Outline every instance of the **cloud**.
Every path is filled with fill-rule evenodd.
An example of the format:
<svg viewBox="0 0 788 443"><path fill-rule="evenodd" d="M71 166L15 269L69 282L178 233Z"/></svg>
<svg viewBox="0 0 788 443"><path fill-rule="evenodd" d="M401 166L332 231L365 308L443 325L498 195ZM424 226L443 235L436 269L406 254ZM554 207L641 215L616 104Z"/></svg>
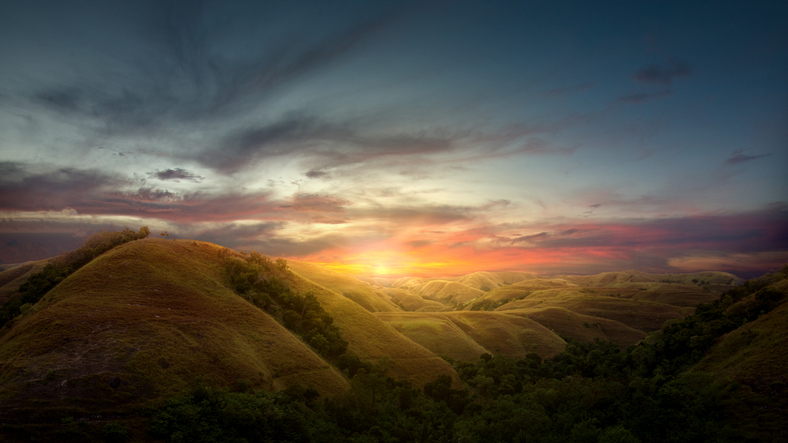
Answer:
<svg viewBox="0 0 788 443"><path fill-rule="evenodd" d="M744 151L740 149L733 152L731 157L723 162L727 165L734 165L743 163L771 155L771 153L756 155L747 155L742 152Z"/></svg>
<svg viewBox="0 0 788 443"><path fill-rule="evenodd" d="M275 14L267 8L253 5L240 5L231 20L224 14L213 14L203 2L180 2L144 5L136 9L134 19L116 23L119 14L105 14L101 9L79 15L79 8L68 10L60 20L67 22L66 28L78 28L80 50L85 55L74 75L63 75L43 86L31 79L14 92L41 111L80 124L84 130L103 136L112 135L129 136L176 132L188 124L214 123L214 132L225 130L235 119L248 116L251 109L262 109L258 113L270 118L269 104L275 94L292 87L295 82L334 66L388 25L401 17L404 7L384 8L355 12L340 19L315 21L314 26L301 26L301 31L288 33L280 26L283 21L315 20L302 11L284 8ZM115 26L118 37L90 38L102 28L91 21L105 22L107 27Z"/></svg>
<svg viewBox="0 0 788 443"><path fill-rule="evenodd" d="M546 232L539 232L541 233L525 236L520 236L512 239L510 244L514 244L524 242L532 242L532 241L549 237L549 234Z"/></svg>
<svg viewBox="0 0 788 443"><path fill-rule="evenodd" d="M672 83L674 79L687 77L691 75L692 69L688 63L674 59L671 59L659 64L650 64L643 68L636 71L632 74L632 78L637 81L642 83L668 86Z"/></svg>
<svg viewBox="0 0 788 443"><path fill-rule="evenodd" d="M328 178L330 177L330 173L326 171L313 169L308 171L303 175L313 179L320 178Z"/></svg>
<svg viewBox="0 0 788 443"><path fill-rule="evenodd" d="M555 96L562 96L566 94L586 92L597 85L593 82L585 82L580 84L569 87L563 88L556 88L548 91L544 94L546 97Z"/></svg>
<svg viewBox="0 0 788 443"><path fill-rule="evenodd" d="M158 170L154 173L149 173L149 176L155 177L161 180L184 180L191 181L197 183L201 182L205 178L181 168L176 168L174 169L167 169L163 171L158 171Z"/></svg>
<svg viewBox="0 0 788 443"><path fill-rule="evenodd" d="M315 194L298 193L293 196L292 203L284 205L280 205L279 208L288 209L299 212L340 212L344 210L344 207L351 204L351 202L340 197Z"/></svg>
<svg viewBox="0 0 788 443"><path fill-rule="evenodd" d="M578 148L572 148L554 147L551 143L539 138L529 138L518 151L519 153L534 154L547 154L572 155Z"/></svg>
<svg viewBox="0 0 788 443"><path fill-rule="evenodd" d="M658 100L671 95L671 90L664 90L659 92L653 93L637 93L619 97L614 103L633 104L640 104L645 103L651 101Z"/></svg>
<svg viewBox="0 0 788 443"><path fill-rule="evenodd" d="M232 192L213 194L197 192L179 194L166 189L147 187L133 188L137 181L118 175L110 176L98 171L63 168L55 170L29 171L27 165L6 163L0 166L0 170L5 170L8 174L0 177L0 210L11 211L60 211L67 208L89 215L121 215L158 218L164 220L184 222L203 221L231 221L240 219L268 217L275 213L276 203L271 201L267 192L244 193Z"/></svg>
<svg viewBox="0 0 788 443"><path fill-rule="evenodd" d="M386 157L421 156L433 153L448 152L453 149L453 138L444 135L419 132L368 133L364 129L366 121L352 119L344 122L328 122L309 115L291 113L272 123L240 129L224 137L219 143L219 149L211 148L197 155L195 159L207 167L226 173L232 173L252 166L256 160L287 155L301 155L307 158L304 163L312 163L313 175L323 169L371 162Z"/></svg>

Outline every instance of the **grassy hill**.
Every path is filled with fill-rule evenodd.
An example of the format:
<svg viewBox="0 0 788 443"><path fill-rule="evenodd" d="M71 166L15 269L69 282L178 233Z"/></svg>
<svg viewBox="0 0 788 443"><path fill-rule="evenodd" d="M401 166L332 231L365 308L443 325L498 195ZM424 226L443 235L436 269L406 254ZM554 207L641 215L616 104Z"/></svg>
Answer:
<svg viewBox="0 0 788 443"><path fill-rule="evenodd" d="M511 315L495 312L459 312L423 313L409 312L407 313L378 313L377 316L409 338L436 353L465 361L475 360L483 353L522 357L532 352L544 358L549 358L563 351L566 342L547 328L525 316Z"/></svg>
<svg viewBox="0 0 788 443"><path fill-rule="evenodd" d="M355 302L370 312L388 312L401 310L381 288L376 288L355 278L312 263L291 260L288 262L291 270L302 277L342 295Z"/></svg>
<svg viewBox="0 0 788 443"><path fill-rule="evenodd" d="M298 384L310 384L325 395L341 393L350 387L345 377L271 317L232 292L224 285L217 245L194 241L147 239L126 244L104 254L70 276L48 294L0 337L0 398L4 407L39 409L52 406L91 410L148 400L182 391L192 385L197 378L214 385L234 386L242 379L252 387L274 390L283 389Z"/></svg>
<svg viewBox="0 0 788 443"><path fill-rule="evenodd" d="M519 282L525 280L535 278L535 275L521 272L476 272L459 278L458 282L465 285L485 292L498 287Z"/></svg>
<svg viewBox="0 0 788 443"><path fill-rule="evenodd" d="M426 299L419 295L403 289L397 288L383 288L386 294L405 311L426 312L434 312L446 310L448 306L433 300Z"/></svg>
<svg viewBox="0 0 788 443"><path fill-rule="evenodd" d="M617 321L599 317L581 314L564 308L556 307L523 309L504 311L508 314L523 316L537 322L563 337L570 337L576 340L588 343L598 340L613 342L618 348L623 349L645 338L647 334L643 331L626 325Z"/></svg>
<svg viewBox="0 0 788 443"><path fill-rule="evenodd" d="M710 374L718 384L734 387L732 396L729 400L729 406L735 415L734 420L747 424L748 437L755 441L784 441L788 434L784 426L788 413L788 355L786 348L788 333L788 279L784 279L766 290L773 289L772 294L781 293L782 297L775 309L724 335L692 370ZM754 294L727 309L726 314L735 315L736 310L744 309L756 301L758 294Z"/></svg>
<svg viewBox="0 0 788 443"><path fill-rule="evenodd" d="M719 272L709 272L686 274L650 274L637 271L611 272L587 276L566 276L544 277L518 272L478 272L459 277L443 278L401 278L394 280L341 277L314 265L296 264L309 271L303 275L315 275L327 287L339 293L353 294L348 297L373 312L396 312L402 310L411 312L494 311L528 318L563 336L587 342L599 339L613 341L620 349L636 343L648 332L658 330L666 320L683 318L692 313L696 305L714 300L721 292L741 281L735 275ZM470 350L479 349L466 343L466 338L453 335L447 325L426 327L424 322L435 322L435 317L407 317L415 323L406 329L404 320L392 321L400 316L380 316L401 332L415 330L423 326L425 333L431 328L450 334L439 341L411 331L409 337L433 350L448 349L449 335L458 341L455 346ZM380 307L388 299L400 309L387 310ZM381 300L381 292L389 297Z"/></svg>
<svg viewBox="0 0 788 443"><path fill-rule="evenodd" d="M34 261L8 266L0 273L0 306L17 292L20 285L26 281L33 274L42 270L49 261L47 258L43 260Z"/></svg>
<svg viewBox="0 0 788 443"><path fill-rule="evenodd" d="M390 366L390 373L392 377L409 380L418 386L434 379L437 375L446 374L458 380L455 372L450 365L420 344L401 334L378 318L362 306L369 305L363 297L373 300L379 300L378 294L370 290L364 291L365 284L356 280L354 287L350 277L339 276L333 279L330 271L323 271L315 265L294 261L289 264L294 273L303 277L294 283L299 290L314 292L321 304L333 317L349 343L348 350L362 358L377 360L385 358ZM359 303L355 300L341 295L334 288L354 292L363 304ZM322 286L308 277L315 277L330 287ZM402 310L396 306L397 312Z"/></svg>

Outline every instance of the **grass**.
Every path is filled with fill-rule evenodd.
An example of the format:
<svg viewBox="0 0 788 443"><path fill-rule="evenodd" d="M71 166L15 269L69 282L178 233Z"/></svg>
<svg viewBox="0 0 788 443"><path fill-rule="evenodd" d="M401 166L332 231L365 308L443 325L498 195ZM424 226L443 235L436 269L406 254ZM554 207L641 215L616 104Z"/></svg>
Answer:
<svg viewBox="0 0 788 443"><path fill-rule="evenodd" d="M437 354L445 355L459 360L472 361L484 353L523 357L532 351L547 359L563 351L566 343L553 332L536 322L525 317L494 312L464 312L420 313L410 312L408 313L380 313L376 315L403 334Z"/></svg>
<svg viewBox="0 0 788 443"><path fill-rule="evenodd" d="M733 391L728 409L733 413L731 419L741 423L751 424L747 432L747 438L751 441L785 441L788 435L784 425L788 408L788 354L784 351L788 340L788 303L784 300L782 304L773 310L723 336L692 370L709 373L719 384L727 386ZM784 279L775 288L788 295L788 279ZM749 300L745 299L740 302L746 304Z"/></svg>
<svg viewBox="0 0 788 443"><path fill-rule="evenodd" d="M399 311L400 309L382 289L376 290L372 287L350 276L336 272L321 266L309 263L290 260L289 265L290 269L300 276L340 294L352 300L370 312L384 312Z"/></svg>
<svg viewBox="0 0 788 443"><path fill-rule="evenodd" d="M635 344L646 337L646 333L616 321L577 313L564 308L556 307L535 307L537 308L505 311L512 315L519 315L529 318L554 331L561 336L568 337L584 342L591 343L598 339L605 341L609 340L621 349L625 349L629 346Z"/></svg>
<svg viewBox="0 0 788 443"><path fill-rule="evenodd" d="M415 385L420 386L435 379L438 375L445 374L450 376L459 384L459 380L453 368L445 361L421 345L401 334L354 301L328 288L308 279L304 278L293 282L299 292L313 291L321 305L334 319L336 325L342 330L343 336L348 342L348 351L362 358L375 360L386 359L390 366L389 373L392 377L411 381ZM308 266L294 261L290 266L297 275ZM316 271L314 274L325 275Z"/></svg>
<svg viewBox="0 0 788 443"><path fill-rule="evenodd" d="M49 261L49 259L34 261L11 266L0 272L0 306L8 300L12 296L17 293L20 285L26 281L33 274L42 270Z"/></svg>
<svg viewBox="0 0 788 443"><path fill-rule="evenodd" d="M37 399L62 399L65 405L78 403L87 409L122 408L124 404L148 401L179 392L193 384L197 378L216 386L232 386L240 379L250 380L253 387L274 390L283 389L296 384L310 384L326 396L343 392L350 387L343 376L272 318L225 288L216 244L180 240L146 239L123 245L99 257L66 279L34 306L35 312L17 321L0 339L0 399L5 407L22 407Z"/></svg>
<svg viewBox="0 0 788 443"><path fill-rule="evenodd" d="M405 311L432 312L440 311L446 309L446 305L433 300L424 299L423 297L406 290L398 288L385 288L384 290L391 298L394 301Z"/></svg>
<svg viewBox="0 0 788 443"><path fill-rule="evenodd" d="M445 303L463 303L477 298L484 294L484 291L467 286L462 283L442 280L436 280L425 283L422 287L418 288L417 293L423 297L439 300Z"/></svg>

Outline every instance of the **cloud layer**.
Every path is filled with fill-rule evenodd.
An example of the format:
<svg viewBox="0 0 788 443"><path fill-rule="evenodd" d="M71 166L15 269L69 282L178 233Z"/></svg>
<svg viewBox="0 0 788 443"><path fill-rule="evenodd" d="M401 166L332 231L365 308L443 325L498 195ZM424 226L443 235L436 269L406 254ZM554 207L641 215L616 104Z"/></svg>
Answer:
<svg viewBox="0 0 788 443"><path fill-rule="evenodd" d="M788 133L784 132L787 60L779 38L786 15L781 5L711 10L691 4L563 6L519 2L293 2L103 2L84 0L70 4L44 0L0 8L0 43L0 78L0 234L2 263L38 259L65 251L94 231L146 224L180 238L195 238L271 254L314 260L349 269L388 269L392 274L454 274L476 270L514 269L552 273L634 268L649 270L691 270L702 267L755 273L785 259L785 201ZM648 17L702 17L704 23L662 22ZM730 22L740 23L741 29L731 33Z"/></svg>

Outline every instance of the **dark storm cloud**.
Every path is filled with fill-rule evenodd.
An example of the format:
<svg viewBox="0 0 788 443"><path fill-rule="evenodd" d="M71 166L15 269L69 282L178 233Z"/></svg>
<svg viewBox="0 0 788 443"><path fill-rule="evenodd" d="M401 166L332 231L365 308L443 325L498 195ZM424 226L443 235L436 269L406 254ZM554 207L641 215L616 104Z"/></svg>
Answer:
<svg viewBox="0 0 788 443"><path fill-rule="evenodd" d="M753 160L771 155L770 153L757 155L747 155L743 153L743 150L736 150L731 157L724 161L726 165L734 165L743 163L748 162Z"/></svg>
<svg viewBox="0 0 788 443"><path fill-rule="evenodd" d="M664 90L659 92L653 93L637 93L619 97L614 103L633 104L640 104L660 99L671 95L671 90Z"/></svg>
<svg viewBox="0 0 788 443"><path fill-rule="evenodd" d="M167 169L163 171L158 171L150 173L149 172L149 176L155 177L161 180L184 180L199 183L205 178L181 168L177 168L173 169Z"/></svg>
<svg viewBox="0 0 788 443"><path fill-rule="evenodd" d="M674 79L687 77L692 73L692 69L688 63L678 60L672 59L659 64L651 64L643 68L636 71L632 74L632 78L642 83L663 85L667 86L671 84Z"/></svg>

